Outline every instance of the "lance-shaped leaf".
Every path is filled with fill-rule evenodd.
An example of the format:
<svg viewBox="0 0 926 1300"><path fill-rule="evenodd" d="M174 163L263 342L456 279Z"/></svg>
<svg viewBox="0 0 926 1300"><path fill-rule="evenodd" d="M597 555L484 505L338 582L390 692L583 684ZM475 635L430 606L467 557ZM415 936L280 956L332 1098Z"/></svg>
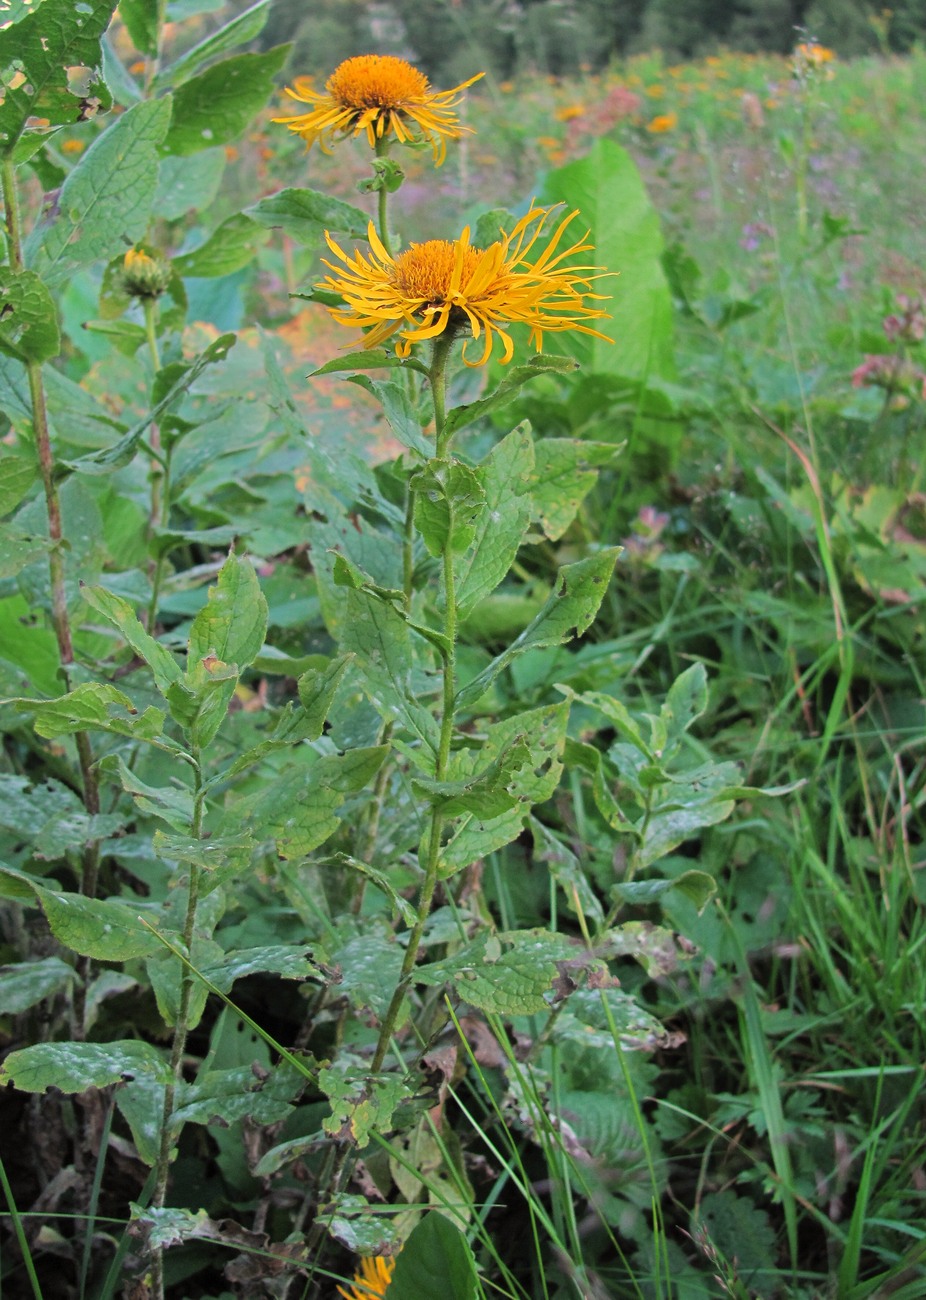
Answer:
<svg viewBox="0 0 926 1300"><path fill-rule="evenodd" d="M568 439L539 439L535 447L535 468L531 485L535 514L548 538L555 541L561 537L572 522L582 501L598 480L598 467L613 465L623 445Z"/></svg>
<svg viewBox="0 0 926 1300"><path fill-rule="evenodd" d="M149 224L157 182L157 149L167 130L172 110L169 98L136 104L105 131L101 133L68 176L55 203L46 218L36 226L27 243L27 258L46 281L54 284L88 263L114 255L142 238Z"/></svg>
<svg viewBox="0 0 926 1300"><path fill-rule="evenodd" d="M102 54L100 43L116 6L116 0L86 0L78 6L71 0L47 0L20 21L0 31L0 82L4 89L0 104L0 154L9 158L31 118L54 125L77 123L112 105L112 100L101 74Z"/></svg>
<svg viewBox="0 0 926 1300"><path fill-rule="evenodd" d="M76 975L75 969L57 957L48 958L0 966L0 988L2 992L2 1001L5 1015L18 1015L40 1002L68 988Z"/></svg>
<svg viewBox="0 0 926 1300"><path fill-rule="evenodd" d="M485 505L485 491L476 471L457 460L433 458L409 480L409 488L415 492L415 523L429 552L439 557L448 549L455 554L465 551L473 540L481 512Z"/></svg>
<svg viewBox="0 0 926 1300"><path fill-rule="evenodd" d="M478 419L505 405L515 397L526 382L544 373L561 374L573 374L579 367L577 362L571 358L539 355L531 358L528 363L510 368L501 382L488 396L450 410L447 414L444 427L446 437Z"/></svg>
<svg viewBox="0 0 926 1300"><path fill-rule="evenodd" d="M88 730L100 730L141 740L154 740L160 738L165 717L162 711L152 706L139 713L129 697L111 685L100 683L82 683L69 693L51 700L17 699L12 701L20 712L31 712L34 716L34 727L38 734L49 739Z"/></svg>
<svg viewBox="0 0 926 1300"><path fill-rule="evenodd" d="M420 966L415 971L415 981L437 987L449 982L460 999L482 1010L502 1015L528 1015L550 1009L550 996L558 972L549 945L538 945L530 939L519 940L515 935L513 943L504 946L499 936L481 935L444 960ZM556 950L558 957L567 955Z"/></svg>
<svg viewBox="0 0 926 1300"><path fill-rule="evenodd" d="M160 16L163 7L159 0L119 0L119 15L137 51L150 57L156 57L158 53Z"/></svg>
<svg viewBox="0 0 926 1300"><path fill-rule="evenodd" d="M474 775L458 780L442 780L418 779L413 781L413 790L429 799L449 816L470 811L483 818L495 818L527 799L521 789L525 776L533 771L531 748L523 736L518 736L484 767Z"/></svg>
<svg viewBox="0 0 926 1300"><path fill-rule="evenodd" d="M209 588L206 605L200 610L192 624L188 651L190 663L214 654L224 662L235 664L240 671L251 664L262 647L267 627L268 607L252 565L247 558L230 555L220 570L216 584Z"/></svg>
<svg viewBox="0 0 926 1300"><path fill-rule="evenodd" d="M55 306L48 288L34 271L16 271L3 266L0 270L0 349L8 355L25 362L43 362L57 355L60 349L60 339Z"/></svg>
<svg viewBox="0 0 926 1300"><path fill-rule="evenodd" d="M270 0L257 0L257 2L186 52L172 64L158 73L154 80L153 88L158 92L166 87L177 86L188 80L206 63L226 53L255 39L263 29L269 16ZM153 6L157 0L140 0ZM121 1L120 12L124 13L125 0Z"/></svg>
<svg viewBox="0 0 926 1300"><path fill-rule="evenodd" d="M465 708L474 703L502 671L516 658L529 649L557 645L583 634L595 619L621 548L608 548L560 570L554 591L537 615L513 643L461 690L457 698L457 708Z"/></svg>
<svg viewBox="0 0 926 1300"><path fill-rule="evenodd" d="M223 221L203 243L196 248L175 258L171 264L180 276L207 278L227 275L253 262L258 248L269 240L269 232L241 212Z"/></svg>
<svg viewBox="0 0 926 1300"><path fill-rule="evenodd" d="M266 104L274 90L273 77L281 70L290 46L282 45L263 53L245 53L219 62L181 85L176 92L173 121L164 145L165 153L188 156L210 147L230 143L242 133Z"/></svg>
<svg viewBox="0 0 926 1300"><path fill-rule="evenodd" d="M459 617L464 620L479 602L496 588L510 570L530 522L532 510L530 490L531 477L534 465L534 444L526 424L521 424L495 446L479 467L480 478L485 495L485 508L478 516L471 546L455 560L456 592Z"/></svg>
<svg viewBox="0 0 926 1300"><path fill-rule="evenodd" d="M675 878L625 882L614 885L611 891L612 897L637 906L646 906L660 902L664 895L672 891L680 893L691 901L700 915L717 891L716 880L706 872L692 869L683 872Z"/></svg>
<svg viewBox="0 0 926 1300"><path fill-rule="evenodd" d="M346 235L350 238L363 239L366 235L370 220L369 214L341 200L311 189L288 188L263 198L245 210L246 214L263 225L280 229L298 242L313 245L321 240L326 230Z"/></svg>
<svg viewBox="0 0 926 1300"><path fill-rule="evenodd" d="M84 586L81 590L85 601L119 631L133 651L151 667L157 689L165 696L170 686L181 679L182 670L171 652L154 638L143 626L129 602L99 586Z"/></svg>
<svg viewBox="0 0 926 1300"><path fill-rule="evenodd" d="M425 459L432 454L433 445L422 433L422 419L413 401L406 390L398 384L389 381L373 380L363 373L349 376L349 382L361 387L378 399L392 431L399 442Z"/></svg>

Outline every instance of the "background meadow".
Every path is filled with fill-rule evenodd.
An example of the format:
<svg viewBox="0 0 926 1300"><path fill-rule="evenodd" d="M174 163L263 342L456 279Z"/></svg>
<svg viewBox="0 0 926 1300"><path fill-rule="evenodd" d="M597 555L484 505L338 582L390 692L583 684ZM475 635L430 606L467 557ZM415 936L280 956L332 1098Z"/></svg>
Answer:
<svg viewBox="0 0 926 1300"><path fill-rule="evenodd" d="M399 1257L389 1297L920 1297L926 1290L924 1191L926 488L924 481L926 61L910 11L867 13L801 32L701 24L682 37L670 4L653 4L625 47L604 41L602 6L530 6L509 42L494 6L437 5L429 33L409 5L324 7L300 24L284 6L131 1L114 18L104 42L99 110L29 128L6 154L7 266L16 270L9 201L13 166L28 266L48 281L55 345L0 321L0 692L4 740L0 771L3 1214L0 1263L3 1297L327 1297L348 1286L362 1256ZM283 85L371 49L419 56L440 88L487 68L459 109L470 129L435 171L429 150L404 150L389 219L402 244L498 227L536 201L577 207L609 279L610 342L558 335L543 350L581 363L539 372L462 428L456 452L476 465L517 428L546 450L533 525L504 579L459 626L460 680L489 682L459 727L472 744L525 716L541 731L565 696L572 702L555 781L508 839L485 838L439 895L425 938L431 973L394 1050L407 1069L366 1076L417 885L418 826L407 752L355 778L336 764L384 743L380 717L344 662L342 597L325 556L333 540L377 576L377 541L397 511L408 420L344 360L347 334L310 295L322 275L326 225L355 240L376 208L367 146L346 141L328 157L285 131ZM219 608L244 660L213 719L198 848L183 839L190 779L176 752L143 729L167 676ZM212 840L222 853L185 952L208 978L181 1052L177 1142L165 1207L157 1204L158 1128L180 995L175 953L127 928L140 912L168 934L182 931L182 890ZM568 645L542 642L492 668L546 607L563 565L597 562L610 546L624 547L594 621ZM172 277L152 314L118 280L129 242L170 256ZM66 541L52 546L34 439L40 362ZM327 836L286 839L282 819L320 777L339 792ZM12 2L5 21L3 132L17 106L13 36L70 4ZM469 995L455 960L461 936L509 946ZM75 656L64 682L48 554L61 554ZM475 404L508 373L498 363L451 376L451 405ZM301 707L319 726L285 749L280 722ZM91 808L79 738L91 733L98 800ZM131 696L93 696L78 720L59 700L106 686ZM422 549L415 560L424 603L435 564ZM87 21L107 30L106 4L88 3ZM263 597L266 623L243 632Z"/></svg>

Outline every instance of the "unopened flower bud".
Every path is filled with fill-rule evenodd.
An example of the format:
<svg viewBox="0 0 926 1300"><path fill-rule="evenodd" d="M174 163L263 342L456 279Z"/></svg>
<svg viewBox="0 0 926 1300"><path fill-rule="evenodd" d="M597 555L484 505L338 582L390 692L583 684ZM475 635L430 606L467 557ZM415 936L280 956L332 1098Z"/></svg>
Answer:
<svg viewBox="0 0 926 1300"><path fill-rule="evenodd" d="M132 248L125 254L122 271L123 287L128 296L142 298L156 298L165 292L171 277L171 265L158 255L153 256L140 249Z"/></svg>

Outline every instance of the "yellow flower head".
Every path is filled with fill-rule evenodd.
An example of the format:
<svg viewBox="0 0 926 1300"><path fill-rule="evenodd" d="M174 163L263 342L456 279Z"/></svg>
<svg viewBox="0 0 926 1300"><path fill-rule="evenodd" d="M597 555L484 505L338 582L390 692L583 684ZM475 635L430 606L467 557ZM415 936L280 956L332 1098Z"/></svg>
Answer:
<svg viewBox="0 0 926 1300"><path fill-rule="evenodd" d="M544 333L571 330L606 338L584 322L607 317L607 313L588 304L605 296L588 292L590 283L605 273L599 267L563 265L564 260L592 249L584 238L557 253L557 246L577 211L562 218L542 252L528 260L553 209L533 208L506 234L483 250L471 246L468 226L456 241L433 240L413 245L394 259L383 246L371 222L368 233L372 253L345 254L326 231L327 244L342 265L324 262L334 274L326 278L323 287L342 296L347 308L328 308L336 321L370 331L351 346L374 348L398 333L396 353L405 358L414 343L468 332L474 340L485 339L479 359L470 361L464 345L463 360L469 366L488 363L497 336L503 347L502 364L510 362L514 347L506 328L513 323L527 324L535 351L541 352Z"/></svg>
<svg viewBox="0 0 926 1300"><path fill-rule="evenodd" d="M807 63L818 66L831 62L836 58L834 52L830 49L813 42L807 42L797 45L796 55Z"/></svg>
<svg viewBox="0 0 926 1300"><path fill-rule="evenodd" d="M655 116L647 125L646 130L651 133L658 134L670 131L676 127L678 120L676 112L670 112L668 113Z"/></svg>
<svg viewBox="0 0 926 1300"><path fill-rule="evenodd" d="M337 138L365 132L370 148L393 135L401 144L425 140L431 145L437 166L444 160L447 138L458 138L472 129L460 125L453 108L459 100L459 93L485 74L480 73L449 91L433 91L425 75L401 58L385 55L359 55L342 62L327 80L324 93L313 90L309 78L298 78L286 93L295 100L312 106L309 112L292 117L274 118L302 137L310 148L317 140L326 153Z"/></svg>
<svg viewBox="0 0 926 1300"><path fill-rule="evenodd" d="M360 1260L360 1267L354 1275L353 1283L349 1292L338 1286L338 1292L347 1300L375 1300L385 1297L395 1269L395 1258L377 1256Z"/></svg>
<svg viewBox="0 0 926 1300"><path fill-rule="evenodd" d="M171 268L169 263L159 257L154 257L141 249L132 248L127 251L123 259L122 272L122 284L125 292L131 297L146 298L157 298L166 291L171 278Z"/></svg>

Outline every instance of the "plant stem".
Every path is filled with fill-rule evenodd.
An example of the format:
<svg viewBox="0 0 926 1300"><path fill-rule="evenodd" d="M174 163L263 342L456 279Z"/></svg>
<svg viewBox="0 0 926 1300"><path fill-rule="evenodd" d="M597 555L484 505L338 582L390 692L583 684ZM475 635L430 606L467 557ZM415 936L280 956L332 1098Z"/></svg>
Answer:
<svg viewBox="0 0 926 1300"><path fill-rule="evenodd" d="M380 176L380 186L377 192L378 233L383 246L389 255L393 256L388 225L388 191L383 177ZM376 139L375 152L377 158L386 158L388 154L388 142L384 136Z"/></svg>
<svg viewBox="0 0 926 1300"><path fill-rule="evenodd" d="M149 542L153 541L156 529L169 521L170 512L171 472L171 446L162 447L158 425L152 425L150 439L151 450L155 453L151 467L151 498L148 533ZM157 323L158 307L156 298L146 297L142 301L149 352L155 376L161 367L161 363L157 335ZM152 592L148 607L147 624L149 631L154 629L157 616L157 610L165 563L165 552L159 546L152 570Z"/></svg>
<svg viewBox="0 0 926 1300"><path fill-rule="evenodd" d="M155 1208L163 1208L167 1193L172 1144L171 1124L177 1088L183 1081L183 1060L189 1028L189 1015L195 976L184 966L181 976L181 989L170 1059L170 1080L165 1087L155 1185L152 1204ZM191 955L195 930L201 871L196 864L191 863L186 914L181 943L189 959ZM199 750L193 749L194 795L191 835L195 840L202 839L203 813L206 792L203 781ZM152 1254L153 1293L156 1300L164 1299L163 1251L158 1247Z"/></svg>
<svg viewBox="0 0 926 1300"><path fill-rule="evenodd" d="M438 804L431 808L431 821L424 867L425 875L418 901L417 919L410 934L398 981L381 1026L379 1037L370 1068L373 1074L380 1070L395 1029L402 1004L407 993L437 886L444 815ZM457 620L453 558L448 535L443 557L444 598L445 603L443 631L447 648L442 652L442 698L440 728L435 773L437 781L445 779L450 757L454 723L455 679L455 648ZM453 340L452 336L440 336L433 345L430 378L435 420L437 456L446 455L450 438L445 436L446 366Z"/></svg>
<svg viewBox="0 0 926 1300"><path fill-rule="evenodd" d="M30 359L26 365L31 400L33 430L48 519L51 615L58 648L61 671L66 687L70 686L68 670L74 659L73 642L68 612L63 553L63 531L60 501L55 480L55 467L41 363ZM11 266L18 271L24 270L22 231L14 164L7 157L1 166L6 225ZM74 734L81 776L84 806L90 815L97 815L100 809L99 790L89 735L82 731ZM83 854L81 888L85 896L92 897L96 891L99 866L99 844L95 841L86 846Z"/></svg>

